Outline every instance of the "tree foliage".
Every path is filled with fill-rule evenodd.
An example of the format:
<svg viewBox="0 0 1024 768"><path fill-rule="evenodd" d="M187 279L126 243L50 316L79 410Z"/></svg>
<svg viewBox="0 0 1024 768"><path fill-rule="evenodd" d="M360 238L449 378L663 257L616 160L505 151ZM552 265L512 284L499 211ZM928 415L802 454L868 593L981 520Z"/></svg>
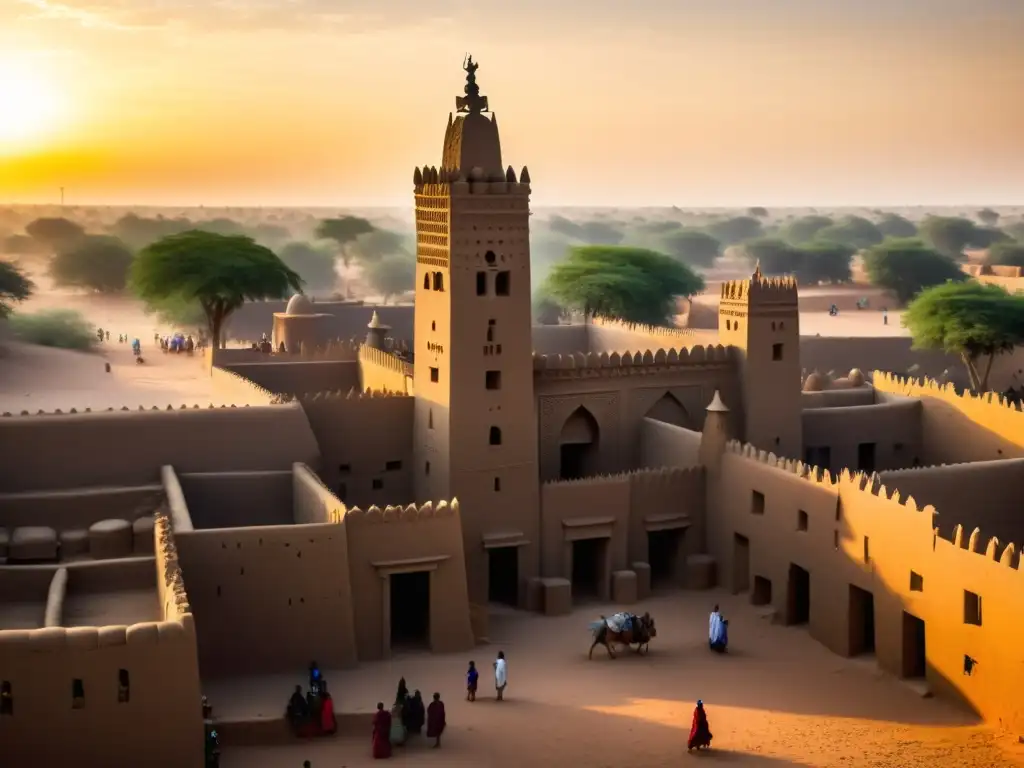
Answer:
<svg viewBox="0 0 1024 768"><path fill-rule="evenodd" d="M363 274L369 285L382 294L385 304L389 297L412 290L415 286L416 261L409 253L391 253L363 265Z"/></svg>
<svg viewBox="0 0 1024 768"><path fill-rule="evenodd" d="M1024 219L1016 221L1003 226L1002 231L1017 241L1024 242Z"/></svg>
<svg viewBox="0 0 1024 768"><path fill-rule="evenodd" d="M306 287L313 291L329 291L334 289L338 276L335 271L335 255L333 251L317 245L304 242L290 242L280 250L279 255L284 264L299 275Z"/></svg>
<svg viewBox="0 0 1024 768"><path fill-rule="evenodd" d="M44 253L47 248L33 238L26 234L19 234L15 233L7 236L0 242L0 252L13 255L30 255Z"/></svg>
<svg viewBox="0 0 1024 768"><path fill-rule="evenodd" d="M206 316L200 303L194 299L187 299L177 294L161 299L154 299L146 302L146 313L155 315L162 323L174 327L175 331L182 330L205 330L208 326Z"/></svg>
<svg viewBox="0 0 1024 768"><path fill-rule="evenodd" d="M70 310L55 309L31 314L17 313L10 318L11 329L17 338L27 343L51 347L84 351L91 349L96 340L93 327L80 313Z"/></svg>
<svg viewBox="0 0 1024 768"><path fill-rule="evenodd" d="M769 215L769 211L765 207L759 206L753 206L747 209L747 215L754 217L761 218L767 218Z"/></svg>
<svg viewBox="0 0 1024 768"><path fill-rule="evenodd" d="M751 265L759 264L762 272L768 275L793 275L800 284L817 284L823 282L848 282L851 278L850 262L854 253L853 249L837 243L815 242L797 246L776 238L760 238L741 245L743 255Z"/></svg>
<svg viewBox="0 0 1024 768"><path fill-rule="evenodd" d="M371 232L360 235L352 242L348 250L350 256L361 264L366 265L389 256L403 256L408 257L411 253L409 238L397 232L387 229L376 229Z"/></svg>
<svg viewBox="0 0 1024 768"><path fill-rule="evenodd" d="M968 281L939 285L925 289L912 301L903 314L903 322L911 330L915 348L936 349L960 355L969 374L972 387L979 393L987 388L989 375L995 357L1001 353L1011 351L1024 341L1024 296L1010 294L1000 287ZM988 358L983 367L979 365L983 358Z"/></svg>
<svg viewBox="0 0 1024 768"><path fill-rule="evenodd" d="M39 218L26 225L25 231L32 238L49 249L54 250L67 245L82 237L85 233L84 227L66 218L57 217L55 218Z"/></svg>
<svg viewBox="0 0 1024 768"><path fill-rule="evenodd" d="M877 222L876 227L883 236L889 238L905 238L917 236L918 232L917 227L913 222L906 218L897 214L891 213L884 213Z"/></svg>
<svg viewBox="0 0 1024 768"><path fill-rule="evenodd" d="M819 231L834 224L833 220L829 217L815 214L795 218L785 225L781 232L781 238L794 245L800 245L813 240Z"/></svg>
<svg viewBox="0 0 1024 768"><path fill-rule="evenodd" d="M739 216L709 223L706 228L708 233L724 245L733 245L741 242L759 237L763 234L761 222L756 218L749 216Z"/></svg>
<svg viewBox="0 0 1024 768"><path fill-rule="evenodd" d="M108 232L121 240L137 251L166 236L183 232L195 228L191 221L180 218L170 219L160 216L153 218L141 217L133 213L128 213L121 217L108 228Z"/></svg>
<svg viewBox="0 0 1024 768"><path fill-rule="evenodd" d="M338 244L341 257L345 265L348 266L351 258L347 248L361 235L369 234L376 229L370 221L361 217L349 216L342 216L337 218L325 219L319 222L314 233L318 239L332 240Z"/></svg>
<svg viewBox="0 0 1024 768"><path fill-rule="evenodd" d="M531 305L533 321L540 325L557 325L564 312L564 308L543 285L533 294Z"/></svg>
<svg viewBox="0 0 1024 768"><path fill-rule="evenodd" d="M939 252L951 258L962 259L964 250L970 245L976 244L978 227L969 219L957 217L927 216L919 227L920 236L923 241Z"/></svg>
<svg viewBox="0 0 1024 768"><path fill-rule="evenodd" d="M163 238L144 249L133 262L130 282L142 300L149 302L160 302L176 297L186 302L197 301L203 309L212 343L219 347L225 320L247 300L283 298L292 290L301 290L302 279L270 250L247 237L237 235L229 236L194 230Z"/></svg>
<svg viewBox="0 0 1024 768"><path fill-rule="evenodd" d="M986 257L986 263L990 265L994 265L1024 267L1024 243L1013 241L1003 241L995 244L989 248Z"/></svg>
<svg viewBox="0 0 1024 768"><path fill-rule="evenodd" d="M34 283L15 265L7 261L0 261L0 318L7 318L13 310L12 304L22 302L30 296L35 287Z"/></svg>
<svg viewBox="0 0 1024 768"><path fill-rule="evenodd" d="M662 235L659 239L663 252L692 267L710 268L721 253L721 243L709 234L701 230L688 228L674 230Z"/></svg>
<svg viewBox="0 0 1024 768"><path fill-rule="evenodd" d="M86 235L60 249L50 262L49 273L58 286L83 288L104 293L121 292L126 287L129 270L134 258L132 251L121 241L115 237L102 235Z"/></svg>
<svg viewBox="0 0 1024 768"><path fill-rule="evenodd" d="M1000 214L995 210L986 207L978 211L976 215L983 224L989 227L993 227L997 226L1000 219Z"/></svg>
<svg viewBox="0 0 1024 768"><path fill-rule="evenodd" d="M588 315L598 315L651 324L663 324L676 314L676 305L678 297L689 297L703 289L703 280L690 268L669 256L650 250L625 246L579 246L572 248L567 259L554 265L544 287L544 291L563 306L583 312Z"/></svg>
<svg viewBox="0 0 1024 768"><path fill-rule="evenodd" d="M951 281L956 282L964 280L965 276L955 261L929 246L919 239L887 239L866 252L863 261L864 268L871 282L893 292L901 302L907 302L924 289Z"/></svg>
<svg viewBox="0 0 1024 768"><path fill-rule="evenodd" d="M845 216L833 224L818 231L815 239L824 242L830 242L840 244L856 250L860 250L880 243L885 238L875 224L866 218L855 216Z"/></svg>

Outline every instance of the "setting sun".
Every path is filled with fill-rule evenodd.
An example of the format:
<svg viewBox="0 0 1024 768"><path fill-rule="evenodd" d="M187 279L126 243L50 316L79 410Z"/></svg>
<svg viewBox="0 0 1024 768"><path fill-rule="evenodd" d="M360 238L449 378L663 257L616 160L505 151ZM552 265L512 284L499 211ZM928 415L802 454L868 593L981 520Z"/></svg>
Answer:
<svg viewBox="0 0 1024 768"><path fill-rule="evenodd" d="M57 120L62 112L63 100L59 89L45 73L23 61L0 59L0 152L5 154L33 148L55 132Z"/></svg>

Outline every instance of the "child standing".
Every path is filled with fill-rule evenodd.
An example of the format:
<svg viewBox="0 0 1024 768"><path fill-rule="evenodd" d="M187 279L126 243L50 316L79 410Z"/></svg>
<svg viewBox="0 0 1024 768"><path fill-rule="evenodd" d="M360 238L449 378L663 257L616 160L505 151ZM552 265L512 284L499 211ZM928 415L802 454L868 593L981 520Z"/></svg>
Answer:
<svg viewBox="0 0 1024 768"><path fill-rule="evenodd" d="M478 673L474 661L470 661L467 673L467 701L475 701L478 683Z"/></svg>

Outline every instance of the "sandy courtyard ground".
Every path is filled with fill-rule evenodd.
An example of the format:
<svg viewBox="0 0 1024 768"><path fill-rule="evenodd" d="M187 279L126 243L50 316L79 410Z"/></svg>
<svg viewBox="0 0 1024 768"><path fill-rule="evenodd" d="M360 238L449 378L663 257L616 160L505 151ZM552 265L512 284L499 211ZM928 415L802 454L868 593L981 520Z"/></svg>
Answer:
<svg viewBox="0 0 1024 768"><path fill-rule="evenodd" d="M657 768L684 765L847 767L852 766L981 768L1024 765L1024 749L1013 736L998 735L946 701L924 698L908 684L879 672L871 659L846 660L830 653L803 630L772 625L742 599L716 593L682 593L650 599L637 609L651 611L660 629L648 656L623 655L612 662L600 647L588 662L589 622L615 607L586 606L567 617L549 618L515 612L492 618L491 643L466 654L405 656L343 672L325 672L339 711L372 710L378 700L390 705L400 675L428 699L436 689L446 702L448 724L441 750L413 741L391 759L397 763L436 766L583 766L590 768ZM328 739L278 747L224 749L223 768L297 768L308 758L315 768L355 768L372 765L369 734L362 740ZM218 716L279 715L293 685L304 682L303 670L293 676L207 683L206 690ZM696 699L704 699L714 737L713 751L688 755L684 748ZM730 621L731 654L720 658L706 649L707 613L717 599ZM499 704L493 700L491 664L498 650L505 650L509 664L508 700ZM481 670L480 698L473 705L464 700L464 669L471 657Z"/></svg>

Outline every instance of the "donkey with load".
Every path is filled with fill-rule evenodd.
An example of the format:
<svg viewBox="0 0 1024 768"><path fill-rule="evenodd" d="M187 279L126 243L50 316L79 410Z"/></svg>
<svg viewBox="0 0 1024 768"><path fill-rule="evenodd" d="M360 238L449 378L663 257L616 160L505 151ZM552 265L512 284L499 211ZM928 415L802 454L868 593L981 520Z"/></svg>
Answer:
<svg viewBox="0 0 1024 768"><path fill-rule="evenodd" d="M647 613L640 617L623 611L610 617L601 616L600 620L589 624L593 635L593 639L588 658L592 659L593 650L598 645L604 645L611 659L616 659L615 654L612 649L613 644L629 647L635 645L637 654L649 650L649 641L657 635L654 619Z"/></svg>

